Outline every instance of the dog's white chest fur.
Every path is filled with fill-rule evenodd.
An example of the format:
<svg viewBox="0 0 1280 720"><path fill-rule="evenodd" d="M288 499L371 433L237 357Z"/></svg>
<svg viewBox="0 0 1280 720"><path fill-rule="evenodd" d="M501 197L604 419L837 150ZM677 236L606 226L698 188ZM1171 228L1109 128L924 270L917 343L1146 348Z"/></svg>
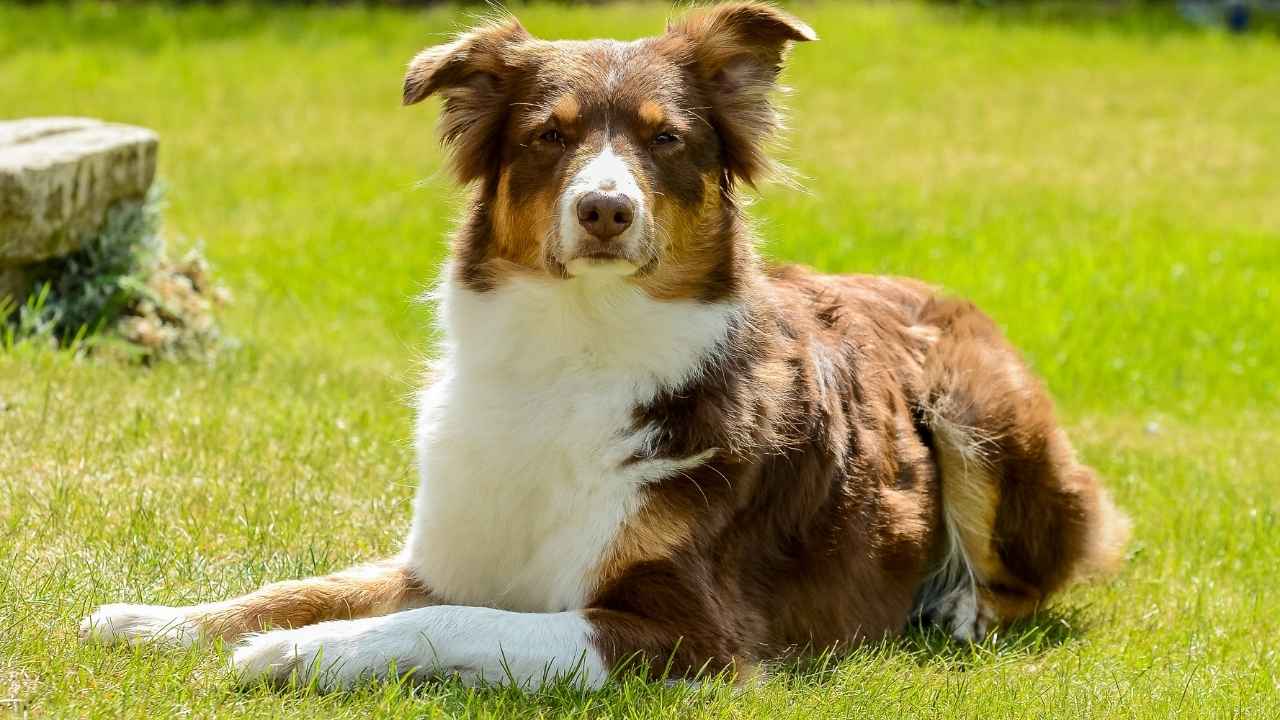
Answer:
<svg viewBox="0 0 1280 720"><path fill-rule="evenodd" d="M417 431L420 483L406 557L421 579L446 601L525 611L550 611L582 607L592 589L593 574L645 483L684 469L706 458L624 462L645 447L649 429L634 427L633 409L665 387L678 387L694 375L724 337L734 310L731 306L652 300L617 277L586 277L569 281L515 280L490 293L477 293L447 282L438 291L445 352L432 384L420 395Z"/></svg>

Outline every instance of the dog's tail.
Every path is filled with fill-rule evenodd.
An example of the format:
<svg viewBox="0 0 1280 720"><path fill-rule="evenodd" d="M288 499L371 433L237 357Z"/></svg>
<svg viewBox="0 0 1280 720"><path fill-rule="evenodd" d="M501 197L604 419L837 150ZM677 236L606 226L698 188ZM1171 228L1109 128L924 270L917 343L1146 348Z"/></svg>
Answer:
<svg viewBox="0 0 1280 720"><path fill-rule="evenodd" d="M1092 470L1079 462L1064 432L1058 427L1049 396L993 322L968 302L939 299L924 309L921 320L937 335L925 360L925 391L917 412L932 441L941 484L943 538L936 569L919 593L918 613L945 620L953 626L955 613L974 615L972 635L980 635L990 623L1012 620L1033 613L1047 597L1075 577L1104 575L1119 568L1130 533L1130 521L1114 504Z"/></svg>

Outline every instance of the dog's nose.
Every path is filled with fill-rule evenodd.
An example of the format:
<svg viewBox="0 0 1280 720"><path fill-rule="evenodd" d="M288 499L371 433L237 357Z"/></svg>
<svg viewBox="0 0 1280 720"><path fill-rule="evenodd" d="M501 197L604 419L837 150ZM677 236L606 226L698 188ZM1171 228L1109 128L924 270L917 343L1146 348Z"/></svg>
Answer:
<svg viewBox="0 0 1280 720"><path fill-rule="evenodd" d="M593 191L583 195L577 202L577 217L582 227L590 234L601 240L610 240L625 231L633 222L635 211L635 203L623 193Z"/></svg>

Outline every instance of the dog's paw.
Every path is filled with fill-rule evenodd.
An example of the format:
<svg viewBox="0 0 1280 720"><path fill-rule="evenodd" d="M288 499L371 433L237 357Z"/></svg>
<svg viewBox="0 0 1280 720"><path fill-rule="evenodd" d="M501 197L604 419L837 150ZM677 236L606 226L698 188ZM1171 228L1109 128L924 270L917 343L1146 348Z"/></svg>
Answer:
<svg viewBox="0 0 1280 720"><path fill-rule="evenodd" d="M181 608L149 605L123 604L111 604L102 606L80 622L79 635L82 641L106 644L153 644L177 647L189 647L199 640L198 629Z"/></svg>
<svg viewBox="0 0 1280 720"><path fill-rule="evenodd" d="M291 682L325 691L346 689L365 679L386 676L393 659L377 649L377 640L362 632L358 621L337 621L295 629L270 631L248 637L235 649L232 660L233 669L240 685L250 686L262 683L281 685Z"/></svg>
<svg viewBox="0 0 1280 720"><path fill-rule="evenodd" d="M965 643L980 642L985 639L993 624L995 618L982 601L978 593L969 585L954 590L943 598L939 603L936 617L938 622L951 636L956 642Z"/></svg>

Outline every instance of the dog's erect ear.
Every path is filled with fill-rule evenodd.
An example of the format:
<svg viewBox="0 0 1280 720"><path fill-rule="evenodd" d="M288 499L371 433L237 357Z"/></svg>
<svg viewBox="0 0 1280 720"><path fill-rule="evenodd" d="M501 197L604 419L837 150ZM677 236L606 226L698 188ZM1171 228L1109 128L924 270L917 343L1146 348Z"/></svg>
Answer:
<svg viewBox="0 0 1280 720"><path fill-rule="evenodd" d="M499 144L496 140L509 105L510 75L518 64L518 54L512 50L521 43L533 38L513 17L469 31L451 43L425 49L410 61L404 82L403 101L405 105L414 104L434 94L442 95L444 105L440 120L441 141L452 151L454 167L461 182L466 183L483 176L496 162Z"/></svg>
<svg viewBox="0 0 1280 720"><path fill-rule="evenodd" d="M766 140L781 125L781 118L770 102L785 54L792 42L817 40L817 36L807 24L770 5L758 2L733 2L692 11L689 15L669 25L666 40L681 43L680 53L710 90L714 123L725 144L726 167L731 176L751 184L771 168L771 162L763 151Z"/></svg>

